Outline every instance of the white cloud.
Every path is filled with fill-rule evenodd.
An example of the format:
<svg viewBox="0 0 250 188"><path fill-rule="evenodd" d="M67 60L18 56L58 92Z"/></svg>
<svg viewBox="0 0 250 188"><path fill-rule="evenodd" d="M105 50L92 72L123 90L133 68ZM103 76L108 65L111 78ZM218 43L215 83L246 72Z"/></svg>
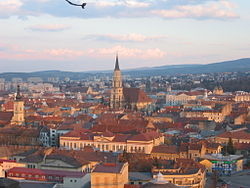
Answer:
<svg viewBox="0 0 250 188"><path fill-rule="evenodd" d="M12 15L12 14L17 12L23 4L20 0L1 0L0 3L0 17L7 17Z"/></svg>
<svg viewBox="0 0 250 188"><path fill-rule="evenodd" d="M157 48L147 49L134 48L130 48L118 45L118 46L109 47L103 48L90 48L83 50L79 50L63 48L47 49L33 50L35 49L24 49L18 46L12 47L7 50L0 50L0 55L1 59L18 60L63 60L67 59L69 60L80 59L84 57L89 57L98 59L102 60L103 58L107 58L114 55L118 52L121 56L125 58L140 59L160 59L166 56L165 52ZM14 46L12 45L0 45L6 48L6 46Z"/></svg>
<svg viewBox="0 0 250 188"><path fill-rule="evenodd" d="M26 17L31 15L33 16L50 15L58 17L82 17L86 18L107 17L115 17L113 18L126 17L134 18L141 17L150 17L155 16L163 18L181 18L200 19L198 18L226 19L237 18L238 16L234 11L236 5L227 0L163 0L95 0L87 2L87 6L84 14L76 7L69 7L68 3L63 0L2 0L0 3L0 18L13 16ZM73 0L77 3L82 3L82 0Z"/></svg>
<svg viewBox="0 0 250 188"><path fill-rule="evenodd" d="M62 58L76 58L84 55L84 52L82 51L77 50L63 49L49 49L51 50L46 50L44 51L46 55L47 54L51 56Z"/></svg>
<svg viewBox="0 0 250 188"><path fill-rule="evenodd" d="M37 25L29 27L30 30L35 31L50 31L52 32L65 30L70 28L69 26L60 24L46 24L44 25Z"/></svg>
<svg viewBox="0 0 250 188"><path fill-rule="evenodd" d="M129 58L144 59L158 59L163 58L166 54L165 52L157 48L149 49L128 48L127 47L119 46L120 45L109 48L90 49L87 52L88 55L93 56L108 56L116 54L117 52L122 56L125 58Z"/></svg>
<svg viewBox="0 0 250 188"><path fill-rule="evenodd" d="M134 0L113 1L108 1L100 0L102 1L98 1L94 3L96 6L103 7L110 7L119 6L123 6L131 8L142 8L149 7L150 5L150 3L142 2Z"/></svg>
<svg viewBox="0 0 250 188"><path fill-rule="evenodd" d="M147 36L140 34L133 33L129 34L122 35L108 34L92 35L88 35L83 39L91 39L103 41L114 42L141 42L150 41L154 41L166 38L166 36Z"/></svg>
<svg viewBox="0 0 250 188"><path fill-rule="evenodd" d="M161 9L159 10L152 10L151 13L158 16L165 18L201 18L205 19L216 18L220 19L231 18L236 18L239 16L231 10L231 5L229 2L223 1L219 1L221 2L215 2L198 5L183 5L174 7L174 9L168 10Z"/></svg>

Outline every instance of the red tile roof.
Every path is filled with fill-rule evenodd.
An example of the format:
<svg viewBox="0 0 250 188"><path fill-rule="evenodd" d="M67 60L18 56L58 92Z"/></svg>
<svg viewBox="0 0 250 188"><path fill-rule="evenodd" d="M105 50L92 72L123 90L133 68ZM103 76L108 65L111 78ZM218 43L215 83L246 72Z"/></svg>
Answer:
<svg viewBox="0 0 250 188"><path fill-rule="evenodd" d="M250 150L250 143L234 143L234 148L237 150Z"/></svg>
<svg viewBox="0 0 250 188"><path fill-rule="evenodd" d="M125 164L126 166L126 163L125 163L102 163L104 164L100 164L96 165L96 166L92 172L103 173L121 173L121 171Z"/></svg>
<svg viewBox="0 0 250 188"><path fill-rule="evenodd" d="M0 121L6 122L10 122L13 116L13 112L0 112Z"/></svg>
<svg viewBox="0 0 250 188"><path fill-rule="evenodd" d="M20 167L14 167L8 171L8 174L13 173L25 174L42 175L60 176L65 177L82 177L86 175L86 173L70 171L51 170L39 169L26 168Z"/></svg>
<svg viewBox="0 0 250 188"><path fill-rule="evenodd" d="M172 146L166 145L161 145L153 147L151 154L152 153L161 153L174 154L178 154L178 150L177 146L171 145Z"/></svg>
<svg viewBox="0 0 250 188"><path fill-rule="evenodd" d="M145 92L138 88L123 88L123 92L124 98L126 102L134 103L143 102L152 102L152 99L149 98L145 93Z"/></svg>
<svg viewBox="0 0 250 188"><path fill-rule="evenodd" d="M250 139L250 133L245 130L241 130L237 131L231 131L225 132L217 136L218 137L225 138L229 138L231 137L233 139Z"/></svg>

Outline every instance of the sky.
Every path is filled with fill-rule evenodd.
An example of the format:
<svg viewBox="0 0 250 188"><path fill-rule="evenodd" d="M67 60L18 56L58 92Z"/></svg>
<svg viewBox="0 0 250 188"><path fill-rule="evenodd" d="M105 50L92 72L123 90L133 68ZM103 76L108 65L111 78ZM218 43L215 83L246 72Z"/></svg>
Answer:
<svg viewBox="0 0 250 188"><path fill-rule="evenodd" d="M115 57L118 52L121 69L167 65L188 64L205 64L249 57L250 45L250 0L244 0L70 0L75 3L87 3L85 9L69 5L65 0L0 0L0 72L26 72L46 70L57 70L70 71L109 70L114 69Z"/></svg>

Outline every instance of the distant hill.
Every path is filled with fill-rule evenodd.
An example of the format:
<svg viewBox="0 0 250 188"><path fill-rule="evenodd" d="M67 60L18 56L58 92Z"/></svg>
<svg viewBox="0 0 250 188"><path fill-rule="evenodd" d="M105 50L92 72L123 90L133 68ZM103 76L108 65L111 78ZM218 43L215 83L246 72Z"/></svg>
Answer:
<svg viewBox="0 0 250 188"><path fill-rule="evenodd" d="M131 75L144 75L142 76L149 75L167 75L188 74L195 74L206 73L227 72L243 72L250 71L250 58L246 58L244 59L235 60L231 61L227 61L218 63L207 64L203 65L194 64L190 65L171 65L167 66L153 67L148 69L140 70L136 69L138 70L122 71Z"/></svg>
<svg viewBox="0 0 250 188"><path fill-rule="evenodd" d="M122 70L123 74L128 74L132 76L147 76L166 75L189 74L211 73L222 72L243 72L250 71L250 58L244 58L246 59L241 59L216 63L201 65L197 64L179 65L170 65L154 67L146 67L126 70ZM98 72L99 71L79 72L70 72L62 71L53 70L49 71L44 71L28 73L4 73L0 74L0 78L5 78L6 80L10 80L15 77L21 78L25 80L29 77L42 77L45 81L49 77L60 77L58 78L63 79L68 76L70 79L76 80L83 79L89 76L98 75L110 75L113 71L113 70Z"/></svg>
<svg viewBox="0 0 250 188"><path fill-rule="evenodd" d="M93 74L85 72L72 72L53 70L49 70L51 71L43 71L27 73L18 72L12 73L14 72L8 72L0 74L0 78L5 78L6 80L10 80L13 78L22 78L23 80L27 80L27 78L32 77L41 77L45 82L50 77L57 77L62 80L66 77L69 77L70 79L77 80L83 79Z"/></svg>

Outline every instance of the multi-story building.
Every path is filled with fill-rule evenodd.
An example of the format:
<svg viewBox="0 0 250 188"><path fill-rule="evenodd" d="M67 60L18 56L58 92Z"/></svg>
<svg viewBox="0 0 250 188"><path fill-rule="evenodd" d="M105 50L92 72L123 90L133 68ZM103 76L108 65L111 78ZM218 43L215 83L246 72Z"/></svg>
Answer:
<svg viewBox="0 0 250 188"><path fill-rule="evenodd" d="M215 108L208 109L210 108L205 108L201 106L200 106L189 108L184 109L184 111L180 113L181 118L182 117L193 118L206 118L211 121L219 122L223 122L224 121L226 116L230 114L232 110L232 105L229 103L221 104L223 103L218 103L213 107Z"/></svg>
<svg viewBox="0 0 250 188"><path fill-rule="evenodd" d="M207 142L201 142L199 143L182 143L179 147L172 145L174 146L163 145L155 146L152 151L151 153L151 157L154 158L170 160L175 160L179 158L183 158L196 159L202 157L206 154L220 154L221 152L222 146L219 144Z"/></svg>
<svg viewBox="0 0 250 188"><path fill-rule="evenodd" d="M200 188L204 188L205 187L206 177L206 171L204 166L195 161L191 159L177 159L176 162L170 162L164 166L163 164L160 168L153 168L152 173L153 171L153 177L155 178L159 172L161 173L164 179L170 183L174 184L178 187Z"/></svg>
<svg viewBox="0 0 250 188"><path fill-rule="evenodd" d="M60 184L64 187L68 187L81 188L86 184L89 183L90 178L88 174L87 173L79 172L75 172L63 171L55 170L35 169L31 169L20 167L14 167L7 172L7 177L13 179L23 180L30 181L34 181L51 182Z"/></svg>
<svg viewBox="0 0 250 188"><path fill-rule="evenodd" d="M121 152L126 151L130 153L138 153L136 152L150 154L153 147L162 144L164 141L164 136L160 133L153 131L144 133L140 133L135 135L127 134L114 134L108 131L99 134L83 131L78 130L74 130L60 137L60 147L63 149L67 149L80 150L87 146L91 146L101 151L110 152L110 151L115 152Z"/></svg>
<svg viewBox="0 0 250 188"><path fill-rule="evenodd" d="M218 175L230 175L236 172L244 170L243 169L243 156L241 155L234 155L224 156L221 154L205 154L207 155L203 156L203 160L199 162L203 165L206 166L208 172L211 173L214 171L216 171L220 174Z"/></svg>
<svg viewBox="0 0 250 188"><path fill-rule="evenodd" d="M105 187L114 188L124 188L124 185L128 183L128 163L101 163L103 164L98 164L94 169L91 174L91 187L96 188L101 188Z"/></svg>
<svg viewBox="0 0 250 188"><path fill-rule="evenodd" d="M0 159L0 177L5 177L8 170L15 167L25 167L25 164L16 162L17 161L13 160Z"/></svg>
<svg viewBox="0 0 250 188"><path fill-rule="evenodd" d="M232 139L232 142L235 143L250 143L250 133L249 133L247 128L241 128L243 129L239 129L225 132L218 135L214 137L214 141L218 143L225 144L227 144L229 141L229 139Z"/></svg>

